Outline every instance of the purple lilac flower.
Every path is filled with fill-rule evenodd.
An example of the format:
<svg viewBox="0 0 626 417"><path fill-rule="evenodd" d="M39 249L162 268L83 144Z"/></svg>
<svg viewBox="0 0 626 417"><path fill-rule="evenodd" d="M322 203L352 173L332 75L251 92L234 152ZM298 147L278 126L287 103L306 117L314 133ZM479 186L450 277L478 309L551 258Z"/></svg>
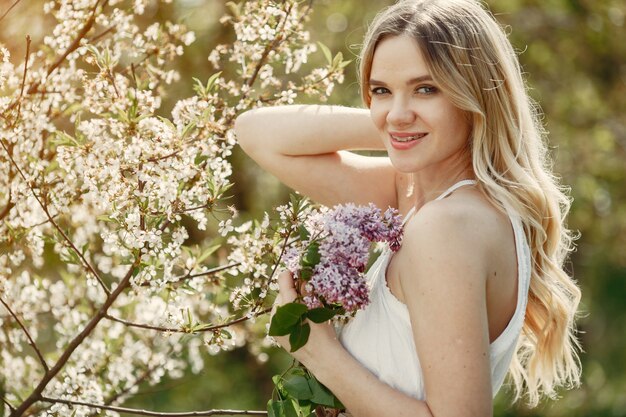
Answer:
<svg viewBox="0 0 626 417"><path fill-rule="evenodd" d="M387 242L391 250L395 251L399 250L402 234L402 222L397 210L392 208L387 209L384 213L372 203L367 206L358 206L350 204L338 205L329 210L310 217L305 225L311 235L310 239L318 242L321 261L314 266L310 279L305 287L307 294L304 298L305 304L310 308L321 307L325 304L339 304L348 312L354 312L365 307L369 302L369 289L363 274L368 262L371 242ZM301 258L313 242L309 240L303 240L300 248L289 248L284 256L284 261L288 269L297 277L302 268Z"/></svg>
<svg viewBox="0 0 626 417"><path fill-rule="evenodd" d="M388 242L392 250L398 251L402 230L402 222L396 208L388 208L383 215L381 210L372 203L366 206L357 206L351 203L343 205L337 205L327 214L327 218L346 224L359 230L363 236L372 242Z"/></svg>
<svg viewBox="0 0 626 417"><path fill-rule="evenodd" d="M288 247L283 255L282 259L287 269L295 276L297 276L301 268L300 260L300 256L301 256L300 252L297 248L293 247Z"/></svg>
<svg viewBox="0 0 626 417"><path fill-rule="evenodd" d="M323 298L326 303L331 304L339 304L343 306L346 311L355 311L366 306L369 302L369 290L361 273L343 264L335 264L327 262L321 262L315 268L314 274L309 282L314 290L316 295Z"/></svg>

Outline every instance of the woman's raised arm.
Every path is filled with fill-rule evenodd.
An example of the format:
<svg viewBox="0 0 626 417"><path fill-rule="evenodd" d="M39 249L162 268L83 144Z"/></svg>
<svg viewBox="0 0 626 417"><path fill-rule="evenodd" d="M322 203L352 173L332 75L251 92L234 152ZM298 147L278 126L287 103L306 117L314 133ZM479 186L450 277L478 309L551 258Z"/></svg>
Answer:
<svg viewBox="0 0 626 417"><path fill-rule="evenodd" d="M237 139L243 150L263 168L277 177L285 184L318 202L328 205L351 202L361 204L372 202L383 209L389 206L397 207L395 183L395 170L387 157L374 157L357 155L349 150L383 150L384 147L367 110L335 106L309 105L292 105L257 109L244 113L237 118L235 128Z"/></svg>

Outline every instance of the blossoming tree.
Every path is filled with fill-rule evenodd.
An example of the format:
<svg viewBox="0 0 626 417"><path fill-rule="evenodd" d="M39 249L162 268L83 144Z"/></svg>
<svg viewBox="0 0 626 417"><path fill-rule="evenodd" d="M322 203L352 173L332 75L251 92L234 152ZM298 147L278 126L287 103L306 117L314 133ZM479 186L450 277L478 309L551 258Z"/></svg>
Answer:
<svg viewBox="0 0 626 417"><path fill-rule="evenodd" d="M26 55L16 60L0 42L0 389L5 415L69 416L108 415L134 411L118 406L137 391L139 384L180 377L184 370L202 371L201 348L214 353L247 343L250 349L259 349L266 329L254 319L267 313L278 262L310 208L298 198L278 210L279 216L235 226L236 209L226 204L232 170L228 158L235 143L231 127L237 114L255 106L290 103L301 93L324 100L341 80L346 61L312 42L304 27L312 2L255 0L229 4L221 22L233 28L233 42L218 46L207 56L216 73L207 80L194 80L195 95L177 102L169 117L158 116L163 96L180 76L170 66L195 38L183 25L170 22L141 25L137 17L143 14L149 0L52 0L43 8L57 23L39 46L26 37ZM189 244L188 224L204 231L210 222L219 223L221 236L212 236L197 244ZM308 56L320 48L328 63L317 69L306 65ZM261 414L265 412L210 410L192 415ZM227 248L229 254L219 259L216 255L219 246ZM162 415L143 410L144 415Z"/></svg>

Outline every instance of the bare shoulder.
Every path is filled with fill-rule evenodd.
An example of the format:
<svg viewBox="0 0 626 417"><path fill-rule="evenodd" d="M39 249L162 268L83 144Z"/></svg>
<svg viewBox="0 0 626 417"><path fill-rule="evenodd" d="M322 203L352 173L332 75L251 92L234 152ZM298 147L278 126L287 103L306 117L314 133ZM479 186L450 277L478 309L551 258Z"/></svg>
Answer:
<svg viewBox="0 0 626 417"><path fill-rule="evenodd" d="M483 237L488 240L493 234L503 227L508 227L508 219L506 215L494 206L477 190L458 190L444 199L432 201L423 206L407 224L407 235L427 233L449 232L449 238L465 236L472 239Z"/></svg>
<svg viewBox="0 0 626 417"><path fill-rule="evenodd" d="M477 274L482 270L486 274L490 261L500 246L509 239L510 224L507 216L491 204L478 190L462 189L441 200L432 201L423 206L406 224L404 234L403 251L414 254L417 259L428 257L433 261L445 262L452 268L455 264L460 268L472 266Z"/></svg>

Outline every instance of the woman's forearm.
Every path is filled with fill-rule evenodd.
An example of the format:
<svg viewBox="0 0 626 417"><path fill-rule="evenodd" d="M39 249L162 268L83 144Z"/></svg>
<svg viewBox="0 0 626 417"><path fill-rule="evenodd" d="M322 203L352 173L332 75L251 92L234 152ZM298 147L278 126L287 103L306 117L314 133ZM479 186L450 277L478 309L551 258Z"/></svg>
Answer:
<svg viewBox="0 0 626 417"><path fill-rule="evenodd" d="M418 400L394 389L381 381L354 358L344 348L335 348L331 355L324 355L327 359L322 361L318 360L305 364L322 384L330 389L341 401L353 417L378 417L383 416L406 417L433 417L426 402Z"/></svg>
<svg viewBox="0 0 626 417"><path fill-rule="evenodd" d="M336 106L322 105L291 105L256 109L244 113L236 119L235 130L240 145L248 152L257 148L290 156L326 154L343 150L384 150L383 145L367 110Z"/></svg>

